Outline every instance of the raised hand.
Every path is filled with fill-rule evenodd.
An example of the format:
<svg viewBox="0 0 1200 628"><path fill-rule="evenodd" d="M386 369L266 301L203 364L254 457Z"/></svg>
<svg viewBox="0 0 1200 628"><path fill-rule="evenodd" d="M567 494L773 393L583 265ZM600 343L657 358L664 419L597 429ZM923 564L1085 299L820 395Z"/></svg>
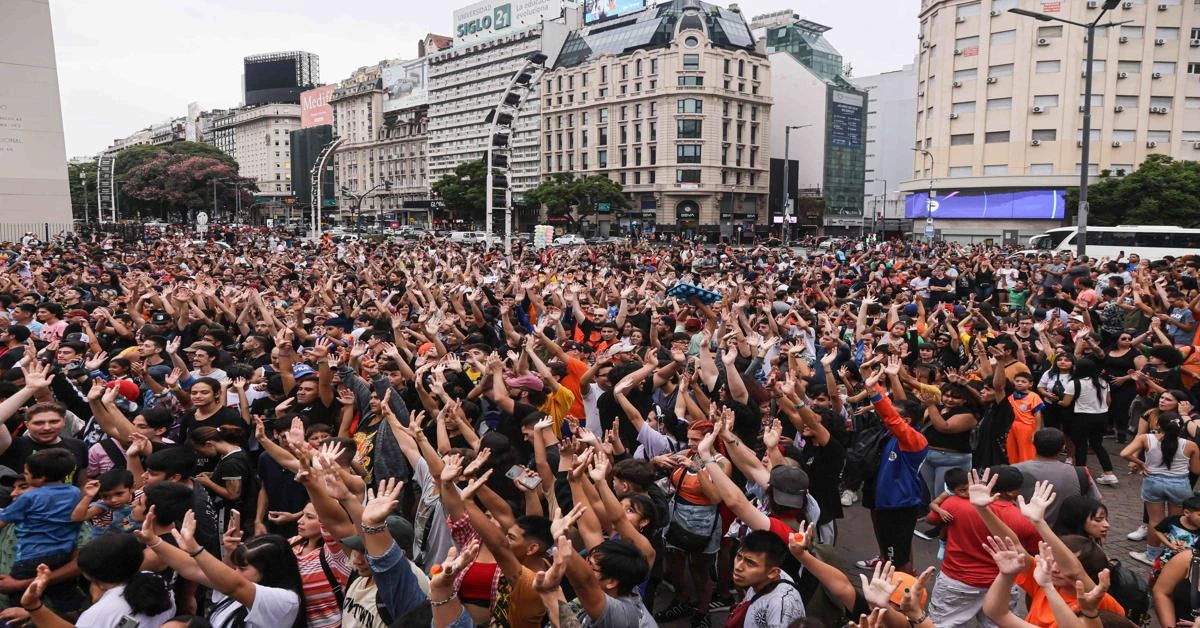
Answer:
<svg viewBox="0 0 1200 628"><path fill-rule="evenodd" d="M475 538L461 552L455 547L450 547L445 561L431 569L430 586L439 588L452 587L459 574L466 570L477 558L481 547L479 539Z"/></svg>
<svg viewBox="0 0 1200 628"><path fill-rule="evenodd" d="M469 477L474 477L481 467L485 465L489 459L491 454L491 448L484 448L477 453L477 454L468 466L462 470L462 474Z"/></svg>
<svg viewBox="0 0 1200 628"><path fill-rule="evenodd" d="M469 500L489 479L495 469L489 469L483 473L483 474L469 482L465 488L461 492L461 496L464 501Z"/></svg>
<svg viewBox="0 0 1200 628"><path fill-rule="evenodd" d="M1023 496L1018 496L1018 504L1022 515L1035 524L1043 522L1046 508L1053 503L1056 497L1051 483L1047 481L1040 481L1035 484L1035 489L1030 499L1027 503Z"/></svg>
<svg viewBox="0 0 1200 628"><path fill-rule="evenodd" d="M564 517L562 516L561 509L557 507L555 509L551 527L551 536L554 538L565 538L567 532L582 516L587 511L587 506L580 504L575 504L571 511Z"/></svg>
<svg viewBox="0 0 1200 628"><path fill-rule="evenodd" d="M1026 555L1023 549L1011 539L1004 537L989 536L983 546L984 550L988 552L996 563L1001 573L1014 576L1023 572L1026 565Z"/></svg>
<svg viewBox="0 0 1200 628"><path fill-rule="evenodd" d="M889 608L891 596L899 587L899 583L893 581L895 569L892 563L888 561L881 564L876 563L872 577L868 580L865 574L859 574L864 597L873 608Z"/></svg>
<svg viewBox="0 0 1200 628"><path fill-rule="evenodd" d="M1077 580L1075 584L1076 598L1084 614L1093 616L1099 611L1099 606L1110 587L1111 583L1111 577L1109 569L1107 568L1098 573L1096 586L1089 590L1085 590L1084 582Z"/></svg>
<svg viewBox="0 0 1200 628"><path fill-rule="evenodd" d="M463 471L463 457L458 454L448 454L443 460L443 468L440 476L441 482L454 482L460 477Z"/></svg>
<svg viewBox="0 0 1200 628"><path fill-rule="evenodd" d="M193 511L189 510L185 515L183 521L177 529L173 529L171 532L177 543L178 547L190 553L200 549L200 546L195 539L195 534L197 525L195 516Z"/></svg>
<svg viewBox="0 0 1200 628"><path fill-rule="evenodd" d="M380 483L377 489L368 489L367 500L362 511L362 525L373 527L383 525L387 518L393 511L398 502L397 500L404 483L394 478L387 478Z"/></svg>
<svg viewBox="0 0 1200 628"><path fill-rule="evenodd" d="M557 537L556 550L550 567L544 571L536 572L534 580L534 589L540 593L551 593L559 588L566 569L566 553L575 551L568 537Z"/></svg>
<svg viewBox="0 0 1200 628"><path fill-rule="evenodd" d="M981 508L987 507L998 498L991 492L998 480L998 476L992 476L989 469L985 469L982 476L978 475L975 470L971 470L968 475L968 491L969 499L972 505Z"/></svg>
<svg viewBox="0 0 1200 628"><path fill-rule="evenodd" d="M42 365L32 364L25 371L25 387L35 391L39 391L48 390L51 383L56 375L51 374L53 368L53 364L44 364Z"/></svg>
<svg viewBox="0 0 1200 628"><path fill-rule="evenodd" d="M49 583L49 579L51 571L49 567L45 564L38 564L36 571L36 576L26 589L20 599L20 604L23 608L36 610L42 606L42 598Z"/></svg>

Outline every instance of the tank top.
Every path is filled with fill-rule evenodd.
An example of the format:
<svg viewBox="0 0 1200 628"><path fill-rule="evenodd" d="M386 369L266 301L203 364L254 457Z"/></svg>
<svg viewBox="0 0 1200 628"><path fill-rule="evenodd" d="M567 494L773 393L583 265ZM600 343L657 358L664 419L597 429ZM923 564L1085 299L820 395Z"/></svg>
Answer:
<svg viewBox="0 0 1200 628"><path fill-rule="evenodd" d="M1164 465L1161 439L1153 432L1145 434L1147 439L1146 463L1151 475L1187 477L1189 468L1189 459L1184 453L1185 448L1188 441L1180 436L1175 456L1169 465Z"/></svg>
<svg viewBox="0 0 1200 628"><path fill-rule="evenodd" d="M942 433L931 424L924 429L924 434L927 439L929 447L952 452L971 453L971 435L973 428L957 433ZM948 418L953 415L947 415L946 409L942 408L942 416ZM960 408L955 414L961 414L964 409ZM978 421L978 417L971 413L970 414Z"/></svg>
<svg viewBox="0 0 1200 628"><path fill-rule="evenodd" d="M1135 350L1131 349L1121 356L1106 355L1103 364L1103 368L1106 374L1111 378L1119 377L1125 375L1131 370L1135 370L1134 359L1137 353ZM1122 386L1136 386L1136 383L1130 380Z"/></svg>
<svg viewBox="0 0 1200 628"><path fill-rule="evenodd" d="M675 499L684 503L695 505L711 505L715 504L704 493L700 485L700 481L697 475L681 467L672 474L672 482L677 488Z"/></svg>

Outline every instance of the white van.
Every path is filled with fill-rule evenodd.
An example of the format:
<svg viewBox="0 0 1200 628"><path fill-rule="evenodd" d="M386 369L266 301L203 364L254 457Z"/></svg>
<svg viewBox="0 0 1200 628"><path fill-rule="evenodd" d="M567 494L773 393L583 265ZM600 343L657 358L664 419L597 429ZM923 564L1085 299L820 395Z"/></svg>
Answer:
<svg viewBox="0 0 1200 628"><path fill-rule="evenodd" d="M471 231L451 231L449 237L450 241L458 243L471 244L483 243L487 237L486 232Z"/></svg>

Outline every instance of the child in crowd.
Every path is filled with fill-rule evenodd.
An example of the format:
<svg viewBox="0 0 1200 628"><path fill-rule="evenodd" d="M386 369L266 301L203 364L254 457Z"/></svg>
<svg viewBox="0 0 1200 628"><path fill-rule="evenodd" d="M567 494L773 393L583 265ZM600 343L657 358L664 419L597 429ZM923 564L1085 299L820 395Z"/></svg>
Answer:
<svg viewBox="0 0 1200 628"><path fill-rule="evenodd" d="M138 528L139 524L132 519L133 485L133 474L125 469L114 469L103 473L96 479L88 481L83 490L83 495L72 513L72 520L78 522L88 520L94 534L99 535L108 532L130 532Z"/></svg>
<svg viewBox="0 0 1200 628"><path fill-rule="evenodd" d="M944 491L933 500L930 505L931 512L927 517L928 521L934 525L929 530L916 532L917 536L931 541L934 537L944 537L944 524L953 520L953 516L941 507L944 502L952 496L957 496L967 500L969 483L967 474L963 469L955 468L946 471L944 478ZM938 555L940 559L945 546L945 540L941 538Z"/></svg>
<svg viewBox="0 0 1200 628"><path fill-rule="evenodd" d="M1042 416L1043 400L1033 389L1034 381L1029 373L1018 373L1012 376L1014 392L1007 397L1014 416L1012 425L1007 436L1007 450L1009 465L1033 459L1036 455L1033 443L1033 434L1042 427Z"/></svg>
<svg viewBox="0 0 1200 628"><path fill-rule="evenodd" d="M1151 584L1161 571L1163 566L1177 553L1194 547L1200 539L1200 495L1194 495L1182 501L1182 514L1168 516L1150 531L1159 539L1164 551L1152 565L1151 578Z"/></svg>

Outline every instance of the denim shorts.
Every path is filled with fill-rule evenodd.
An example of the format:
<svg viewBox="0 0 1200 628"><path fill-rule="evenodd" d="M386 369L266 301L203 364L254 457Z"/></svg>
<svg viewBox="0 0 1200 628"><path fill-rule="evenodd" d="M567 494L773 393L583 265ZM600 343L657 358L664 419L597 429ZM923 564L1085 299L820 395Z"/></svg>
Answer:
<svg viewBox="0 0 1200 628"><path fill-rule="evenodd" d="M1180 506L1184 500L1192 496L1193 492L1188 476L1150 474L1143 479L1141 490L1141 497L1144 502L1158 504L1165 503L1175 506Z"/></svg>

